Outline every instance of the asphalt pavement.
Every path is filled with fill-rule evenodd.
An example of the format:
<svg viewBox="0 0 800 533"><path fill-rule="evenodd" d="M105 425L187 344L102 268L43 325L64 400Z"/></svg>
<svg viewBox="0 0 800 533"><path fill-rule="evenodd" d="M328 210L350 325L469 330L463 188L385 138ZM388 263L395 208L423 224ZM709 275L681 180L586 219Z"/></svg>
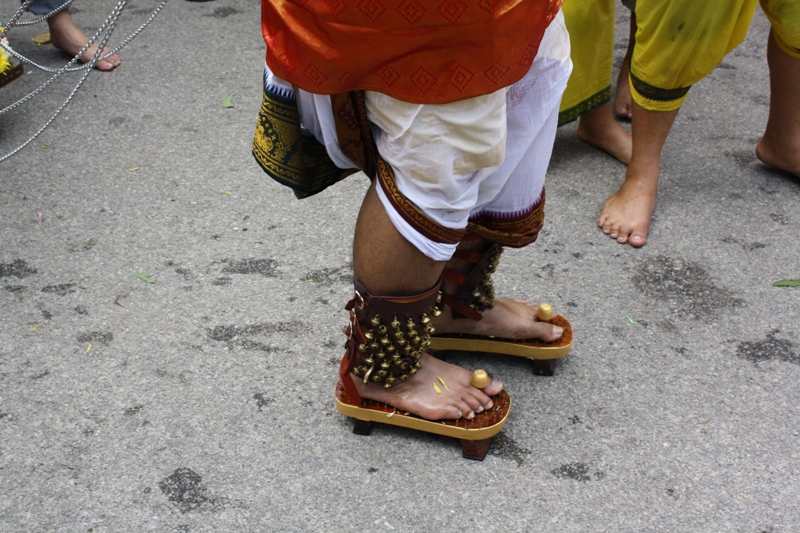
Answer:
<svg viewBox="0 0 800 533"><path fill-rule="evenodd" d="M710 532L787 533L800 531L800 288L772 286L778 280L800 278L800 180L761 165L753 153L768 114L767 20L759 10L747 40L690 93L665 146L658 204L648 242L641 250L619 245L596 229L600 207L625 176L622 164L577 140L574 123L559 130L548 179L546 227L534 246L505 253L494 281L500 294L549 302L575 326L575 345L551 378L534 376L526 360L481 354L445 353L447 360L470 368L483 367L502 379L515 402L508 423L483 462L464 460L457 441L381 425L368 437L354 435L351 423L336 411L333 395L346 315L342 307L352 293L350 247L355 216L368 181L358 175L302 202L265 176L249 152L260 101L264 50L257 1L223 0L201 3L174 0L120 53L124 63L112 73L92 72L63 111L37 139L0 165L0 532L244 531L373 531ZM34 98L0 116L0 158L31 137L55 113L81 78L79 73L62 76ZM26 25L11 32L11 46L45 66L65 64L60 52L29 40L46 29ZM155 0L129 1L109 43L116 45L147 19ZM116 3L76 0L73 12L78 25L90 32L104 21ZM50 75L29 67L23 77L0 89L0 106L6 106L37 88ZM627 32L627 12L619 7L616 64L621 63ZM0 10L3 21L13 15L13 2Z"/></svg>

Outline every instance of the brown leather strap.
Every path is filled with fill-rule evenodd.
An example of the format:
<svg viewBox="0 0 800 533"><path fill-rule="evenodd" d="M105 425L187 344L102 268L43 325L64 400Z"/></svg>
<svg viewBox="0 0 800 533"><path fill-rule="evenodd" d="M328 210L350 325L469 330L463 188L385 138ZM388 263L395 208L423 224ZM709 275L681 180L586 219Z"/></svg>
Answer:
<svg viewBox="0 0 800 533"><path fill-rule="evenodd" d="M350 324L346 331L348 336L345 355L340 366L340 377L348 393L355 398L359 397L352 376L357 376L369 385L380 384L389 389L395 382L404 381L421 367L420 358L430 343L430 334L434 331L429 321L440 313L436 305L440 300L439 292L441 281L427 291L414 296L374 296L356 279L354 296L345 307L350 313Z"/></svg>

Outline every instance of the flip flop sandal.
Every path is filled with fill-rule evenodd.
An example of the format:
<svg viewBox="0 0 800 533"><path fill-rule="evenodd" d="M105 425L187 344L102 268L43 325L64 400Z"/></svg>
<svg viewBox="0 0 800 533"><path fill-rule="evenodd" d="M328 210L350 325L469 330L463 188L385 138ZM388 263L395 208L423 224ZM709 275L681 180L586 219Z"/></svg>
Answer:
<svg viewBox="0 0 800 533"><path fill-rule="evenodd" d="M496 353L526 358L530 359L535 374L546 376L554 375L557 360L566 356L571 350L573 333L572 326L566 318L560 315L553 315L551 304L541 304L537 312L537 319L563 328L562 336L554 341L547 342L536 339L520 340L489 336L462 334L455 334L431 335L430 349L437 350L472 351L490 353Z"/></svg>
<svg viewBox="0 0 800 533"><path fill-rule="evenodd" d="M492 397L493 405L491 409L478 413L470 420L465 419L432 421L398 410L388 404L361 398L356 391L351 395L342 381L338 381L335 390L335 398L337 409L344 415L354 419L354 434L369 435L375 422L426 432L459 439L461 444L463 457L482 461L488 452L493 437L503 429L511 406L511 398L505 390ZM472 385L482 389L489 382L485 371L477 370L473 374ZM352 385L352 379L349 374L342 378L345 382L349 379Z"/></svg>

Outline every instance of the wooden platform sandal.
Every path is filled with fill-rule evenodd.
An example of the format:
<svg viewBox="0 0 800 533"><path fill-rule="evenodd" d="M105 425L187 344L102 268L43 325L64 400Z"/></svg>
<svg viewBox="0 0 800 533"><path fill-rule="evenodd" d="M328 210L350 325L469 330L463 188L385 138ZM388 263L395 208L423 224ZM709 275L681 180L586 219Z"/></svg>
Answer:
<svg viewBox="0 0 800 533"><path fill-rule="evenodd" d="M551 304L541 304L537 312L537 319L561 327L563 332L560 338L550 342L533 339L518 340L489 336L450 333L431 336L430 349L435 350L452 350L497 353L531 359L534 374L550 376L554 374L557 360L567 355L571 349L573 333L571 325L565 317L554 314ZM464 317L481 321L483 311L492 307L495 296L491 276L497 266L503 248L496 244L491 244L484 253L464 251L456 251L453 257L475 264L467 276L447 269L443 273L443 278L454 282L460 287L456 295L443 294L442 303L452 308L455 317Z"/></svg>
<svg viewBox="0 0 800 533"><path fill-rule="evenodd" d="M357 280L355 295L346 308L350 313L350 323L346 331L348 337L345 354L339 370L340 380L335 387L335 399L338 410L346 416L355 419L354 433L369 435L375 422L413 429L460 439L463 457L482 461L489 449L493 437L501 431L506 421L511 405L510 395L504 390L492 397L493 408L475 414L473 419L431 421L397 409L384 403L362 398L354 382L354 376L370 386L389 388L415 374L421 366L420 358L429 345L431 332L430 318L440 313L436 306L439 295L440 284L425 293L409 297L377 297L369 294ZM483 389L490 381L485 371L474 371L471 385Z"/></svg>

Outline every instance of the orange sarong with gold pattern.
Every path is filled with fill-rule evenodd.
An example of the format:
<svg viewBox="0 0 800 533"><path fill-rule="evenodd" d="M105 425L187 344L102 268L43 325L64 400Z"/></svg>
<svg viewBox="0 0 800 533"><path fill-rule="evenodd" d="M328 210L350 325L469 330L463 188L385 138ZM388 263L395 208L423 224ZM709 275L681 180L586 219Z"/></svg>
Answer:
<svg viewBox="0 0 800 533"><path fill-rule="evenodd" d="M561 0L262 0L262 30L267 46L267 64L277 76L309 92L320 94L336 94L356 90L378 91L404 101L423 104L442 104L490 93L514 83L527 73L537 52L542 35L560 7Z"/></svg>

